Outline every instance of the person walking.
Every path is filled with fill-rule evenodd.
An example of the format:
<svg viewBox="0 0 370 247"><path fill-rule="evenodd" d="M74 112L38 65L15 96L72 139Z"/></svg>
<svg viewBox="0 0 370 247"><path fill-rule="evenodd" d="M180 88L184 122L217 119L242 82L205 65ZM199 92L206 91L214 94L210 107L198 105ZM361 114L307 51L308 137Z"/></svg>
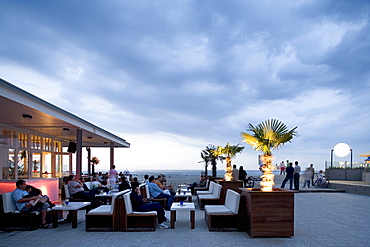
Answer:
<svg viewBox="0 0 370 247"><path fill-rule="evenodd" d="M112 165L112 169L109 170L109 174L108 183L109 184L113 186L115 186L116 182L117 184L118 176L118 172L114 169L116 168L115 165Z"/></svg>
<svg viewBox="0 0 370 247"><path fill-rule="evenodd" d="M282 183L281 188L283 188L284 190L286 182L289 181L290 183L290 189L291 191L293 186L293 182L294 168L292 167L292 163L288 163L287 165L286 172L286 176Z"/></svg>
<svg viewBox="0 0 370 247"><path fill-rule="evenodd" d="M309 174L310 172L311 178L310 176L312 186L314 186L314 179L315 169L313 168L313 164L310 164L310 167L308 168L309 170Z"/></svg>
<svg viewBox="0 0 370 247"><path fill-rule="evenodd" d="M299 166L298 161L295 161L294 174L294 190L299 190L299 186L300 178L301 167Z"/></svg>

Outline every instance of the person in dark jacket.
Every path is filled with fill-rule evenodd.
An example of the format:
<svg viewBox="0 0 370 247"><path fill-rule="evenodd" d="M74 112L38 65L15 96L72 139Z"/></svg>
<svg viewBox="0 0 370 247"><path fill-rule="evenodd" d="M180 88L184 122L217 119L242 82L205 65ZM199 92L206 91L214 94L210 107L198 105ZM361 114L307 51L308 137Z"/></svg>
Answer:
<svg viewBox="0 0 370 247"><path fill-rule="evenodd" d="M292 190L293 182L294 167L293 169L292 164L293 163L288 163L286 170L286 176L282 183L281 188L284 188L287 181L291 182L290 183L290 190Z"/></svg>
<svg viewBox="0 0 370 247"><path fill-rule="evenodd" d="M143 197L140 193L140 191L139 187L135 187L137 188L132 188L133 190L130 195L131 203L134 211L142 212L155 211L157 212L157 216L159 225L159 228L168 229L169 229L169 226L164 223L166 221L165 212L161 204L158 202L147 203L147 199Z"/></svg>
<svg viewBox="0 0 370 247"><path fill-rule="evenodd" d="M247 179L247 173L244 169L243 166L240 166L239 169L239 175L238 179L243 181L243 186L246 187Z"/></svg>

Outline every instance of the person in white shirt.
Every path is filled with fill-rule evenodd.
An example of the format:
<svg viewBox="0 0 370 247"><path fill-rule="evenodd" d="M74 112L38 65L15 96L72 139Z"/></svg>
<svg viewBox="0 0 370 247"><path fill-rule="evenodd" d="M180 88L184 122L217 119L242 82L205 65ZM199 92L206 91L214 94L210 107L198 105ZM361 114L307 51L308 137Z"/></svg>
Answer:
<svg viewBox="0 0 370 247"><path fill-rule="evenodd" d="M301 167L299 166L298 161L295 161L294 174L294 190L299 190L299 185L300 177Z"/></svg>
<svg viewBox="0 0 370 247"><path fill-rule="evenodd" d="M232 176L233 176L233 180L238 180L239 178L239 170L238 170L236 165L234 163L233 167Z"/></svg>

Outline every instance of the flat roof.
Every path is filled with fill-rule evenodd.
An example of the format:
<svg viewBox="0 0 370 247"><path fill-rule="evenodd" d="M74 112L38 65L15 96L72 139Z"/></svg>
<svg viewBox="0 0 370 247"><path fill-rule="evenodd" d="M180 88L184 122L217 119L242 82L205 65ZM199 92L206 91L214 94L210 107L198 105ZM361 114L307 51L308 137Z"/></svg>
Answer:
<svg viewBox="0 0 370 247"><path fill-rule="evenodd" d="M68 145L69 141L76 141L76 130L82 129L82 147L110 147L110 143L113 142L115 147L122 147L129 148L130 144L126 140L115 135L81 118L58 107L0 78L0 124L4 126L21 130L27 130L28 133L40 134L63 142L63 146Z"/></svg>

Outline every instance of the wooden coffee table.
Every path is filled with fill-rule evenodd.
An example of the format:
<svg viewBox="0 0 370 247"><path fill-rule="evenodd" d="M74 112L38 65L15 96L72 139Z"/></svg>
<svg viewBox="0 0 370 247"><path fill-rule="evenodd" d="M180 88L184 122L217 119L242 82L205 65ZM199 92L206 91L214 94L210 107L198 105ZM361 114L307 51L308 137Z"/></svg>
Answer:
<svg viewBox="0 0 370 247"><path fill-rule="evenodd" d="M57 228L58 226L58 211L69 211L69 214L71 214L72 226L72 228L77 228L77 211L80 210L86 209L86 211L87 213L90 209L90 202L69 202L69 205L67 206L57 205L51 209L52 215L52 224L53 228Z"/></svg>
<svg viewBox="0 0 370 247"><path fill-rule="evenodd" d="M184 202L182 206L179 203L175 202L177 203L173 203L170 210L171 210L171 229L175 229L176 213L178 211L190 211L190 215L191 229L195 229L195 206L193 202Z"/></svg>
<svg viewBox="0 0 370 247"><path fill-rule="evenodd" d="M183 191L179 192L181 193L176 193L175 197L175 201L177 202L179 201L183 201L188 200L188 202L192 202L192 196L191 191L187 191L185 190Z"/></svg>

